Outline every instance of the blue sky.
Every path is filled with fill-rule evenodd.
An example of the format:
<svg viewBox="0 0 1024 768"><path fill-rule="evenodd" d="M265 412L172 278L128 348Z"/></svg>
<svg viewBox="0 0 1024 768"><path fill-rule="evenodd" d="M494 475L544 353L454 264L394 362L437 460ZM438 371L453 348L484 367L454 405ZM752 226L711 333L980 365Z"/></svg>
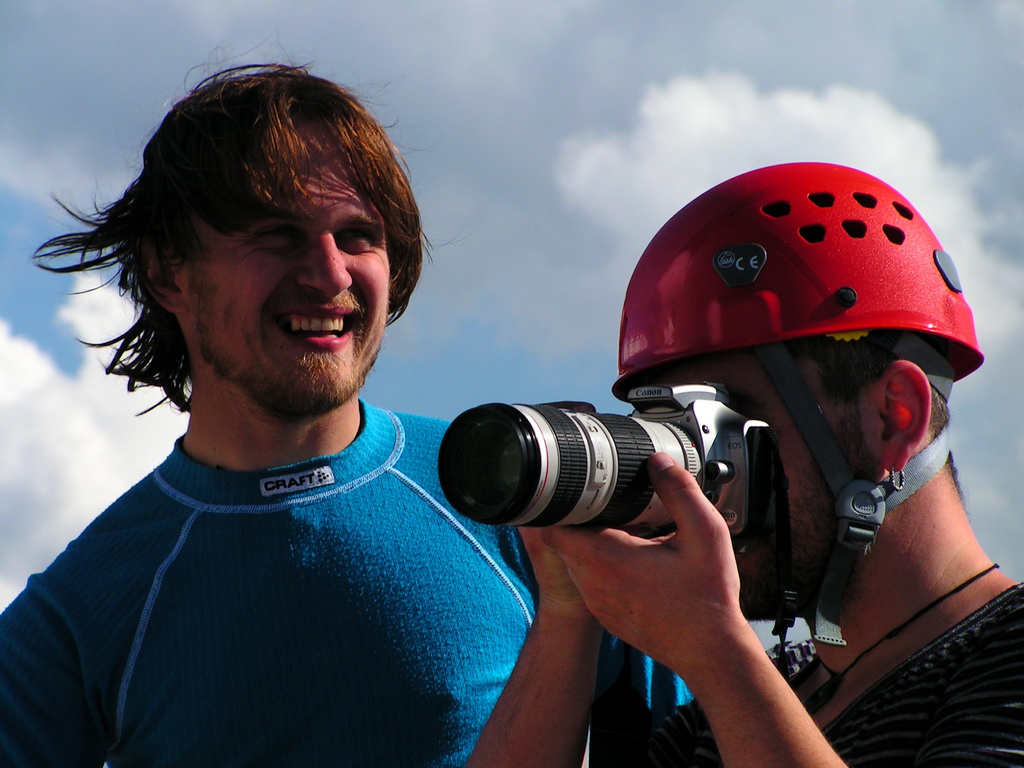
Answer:
<svg viewBox="0 0 1024 768"><path fill-rule="evenodd" d="M228 65L280 60L304 64L362 94L405 152L433 247L432 258L409 311L390 331L365 395L384 407L448 417L484 401L590 400L606 411L627 412L612 396L620 303L632 266L661 223L701 191L739 172L795 159L840 162L877 174L909 196L956 259L989 361L953 392L954 444L975 526L989 552L1016 578L1024 577L1024 524L1015 510L1023 492L1024 414L1019 398L1022 363L1017 344L1024 326L1024 1L836 0L832 2L524 0L512 6L479 0L368 3L243 0L3 0L0 20L0 358L0 607L16 595L28 573L43 568L92 517L164 457L186 422L168 409L136 418L155 398L102 375L102 358L74 341L116 334L128 319L120 299L108 290L70 297L75 284L29 265L34 247L69 224L51 198L84 208L116 198L138 168L141 147L170 104L204 75Z"/></svg>

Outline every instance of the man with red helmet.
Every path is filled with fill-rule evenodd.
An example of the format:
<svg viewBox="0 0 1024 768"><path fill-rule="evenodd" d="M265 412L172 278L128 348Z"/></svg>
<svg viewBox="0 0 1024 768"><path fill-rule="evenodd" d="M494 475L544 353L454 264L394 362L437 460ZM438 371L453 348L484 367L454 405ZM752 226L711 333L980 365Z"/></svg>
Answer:
<svg viewBox="0 0 1024 768"><path fill-rule="evenodd" d="M648 461L652 484L678 526L674 536L643 540L617 530L556 527L524 532L542 588L538 616L513 676L474 754L480 765L579 765L586 723L590 667L599 624L672 668L687 681L697 700L671 715L649 745L654 766L1020 765L1024 747L1024 591L993 564L970 529L948 445L947 405L952 383L982 364L972 320L953 262L917 211L895 189L862 172L832 164L800 163L763 168L721 183L683 208L661 229L641 257L627 291L621 327L619 397L640 384L718 384L728 390L731 408L773 426L788 487L775 493L776 533L735 547L724 520L690 474L662 453ZM773 662L747 621L774 618L780 638L796 614L807 620L813 639L784 647Z"/></svg>

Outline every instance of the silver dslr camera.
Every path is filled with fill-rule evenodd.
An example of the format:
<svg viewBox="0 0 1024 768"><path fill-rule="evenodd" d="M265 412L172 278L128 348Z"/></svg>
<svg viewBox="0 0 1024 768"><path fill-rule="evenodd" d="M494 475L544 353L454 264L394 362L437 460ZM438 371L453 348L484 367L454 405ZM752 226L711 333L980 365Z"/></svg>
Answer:
<svg viewBox="0 0 1024 768"><path fill-rule="evenodd" d="M439 470L443 492L456 510L477 522L528 526L585 525L620 528L641 536L655 536L673 530L673 521L656 496L647 476L646 460L655 452L668 452L694 476L707 497L724 516L734 537L750 537L770 533L774 524L773 480L775 443L767 423L746 418L729 407L727 391L717 385L645 386L632 389L627 398L636 410L629 416L596 413L547 405L487 404L465 411L454 420L441 440Z"/></svg>

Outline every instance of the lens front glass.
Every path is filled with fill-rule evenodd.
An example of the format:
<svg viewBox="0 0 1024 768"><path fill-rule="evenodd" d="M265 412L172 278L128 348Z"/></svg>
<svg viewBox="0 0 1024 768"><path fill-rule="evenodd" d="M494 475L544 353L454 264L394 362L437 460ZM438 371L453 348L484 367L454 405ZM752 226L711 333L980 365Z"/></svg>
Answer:
<svg viewBox="0 0 1024 768"><path fill-rule="evenodd" d="M530 457L534 455L535 438L521 414L510 406L492 405L475 408L459 416L449 428L442 443L440 466L442 486L449 500L457 510L478 521L494 523L505 522L515 516L530 498L536 485L537 468Z"/></svg>
<svg viewBox="0 0 1024 768"><path fill-rule="evenodd" d="M489 507L504 506L511 499L518 485L522 468L522 452L519 437L510 425L502 421L479 421L463 441L459 461L462 468L462 487L467 503Z"/></svg>

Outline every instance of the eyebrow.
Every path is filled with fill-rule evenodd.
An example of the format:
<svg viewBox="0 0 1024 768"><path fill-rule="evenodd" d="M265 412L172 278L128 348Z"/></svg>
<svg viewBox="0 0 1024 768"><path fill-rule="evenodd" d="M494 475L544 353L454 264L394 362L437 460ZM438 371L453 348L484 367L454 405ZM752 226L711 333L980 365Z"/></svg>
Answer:
<svg viewBox="0 0 1024 768"><path fill-rule="evenodd" d="M351 225L371 227L384 228L384 223L381 217L373 217L362 213L358 213L347 219L346 224Z"/></svg>
<svg viewBox="0 0 1024 768"><path fill-rule="evenodd" d="M288 208L278 207L267 208L263 215L253 218L246 226L247 230L263 222L277 220L290 223L300 223L313 218ZM357 212L347 216L344 223L345 227L354 226L373 227L384 231L385 225L382 217L369 215L363 212Z"/></svg>

